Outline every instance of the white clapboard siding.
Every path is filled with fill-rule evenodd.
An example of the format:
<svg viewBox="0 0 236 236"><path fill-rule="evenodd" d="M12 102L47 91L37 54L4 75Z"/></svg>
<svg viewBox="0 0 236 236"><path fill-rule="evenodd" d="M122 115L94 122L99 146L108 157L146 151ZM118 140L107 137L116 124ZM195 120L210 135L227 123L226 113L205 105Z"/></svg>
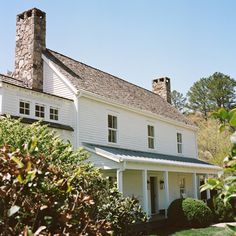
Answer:
<svg viewBox="0 0 236 236"><path fill-rule="evenodd" d="M157 119L151 119L147 116L142 115L137 113L99 102L86 98L80 98L79 105L79 131L80 143L84 142L105 145L109 145L107 139L107 115L112 114L118 116L118 143L112 146L123 148L146 151L150 151L174 155L177 155L177 142L176 133L181 132L183 136L183 156L192 157L196 157L197 153L196 151L195 132L189 129L181 127L181 128L169 123L166 123ZM154 125L155 129L155 150L148 149L147 144L147 125L149 124Z"/></svg>
<svg viewBox="0 0 236 236"><path fill-rule="evenodd" d="M75 112L74 105L73 101L67 100L37 92L32 91L27 89L23 89L15 86L9 85L4 84L2 88L4 94L3 99L2 114L8 114L12 115L19 116L19 101L22 100L29 101L31 106L30 107L30 115L26 117L34 119L38 119L35 117L35 104L41 104L45 106L45 112L46 112L44 120L67 125L75 127ZM54 107L59 109L59 120L57 121L49 119L49 111L50 107Z"/></svg>
<svg viewBox="0 0 236 236"><path fill-rule="evenodd" d="M43 91L49 93L67 98L72 99L74 98L73 92L71 90L65 82L61 79L57 73L50 68L46 62L44 62L44 76L43 87Z"/></svg>

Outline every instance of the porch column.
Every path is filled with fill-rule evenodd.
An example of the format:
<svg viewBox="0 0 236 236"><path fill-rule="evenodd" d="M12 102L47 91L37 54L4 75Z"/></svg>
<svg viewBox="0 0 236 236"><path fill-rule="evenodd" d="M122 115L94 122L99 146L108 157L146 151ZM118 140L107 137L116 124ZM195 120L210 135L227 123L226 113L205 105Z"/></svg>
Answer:
<svg viewBox="0 0 236 236"><path fill-rule="evenodd" d="M117 171L117 188L120 193L123 193L123 171L119 169Z"/></svg>
<svg viewBox="0 0 236 236"><path fill-rule="evenodd" d="M198 199L198 182L196 173L193 173L193 181L192 179L193 183L193 197L196 199Z"/></svg>
<svg viewBox="0 0 236 236"><path fill-rule="evenodd" d="M206 191L207 199L210 199L211 197L210 190L208 188ZM206 173L205 178L208 179L209 177L208 173L207 175Z"/></svg>
<svg viewBox="0 0 236 236"><path fill-rule="evenodd" d="M169 204L169 184L168 175L168 171L164 171L164 181L165 193L165 197L166 201L165 208L166 208L165 213L166 219L167 217L167 211Z"/></svg>
<svg viewBox="0 0 236 236"><path fill-rule="evenodd" d="M143 204L144 210L147 214L149 213L148 206L148 191L147 186L148 188L147 180L148 182L147 174L147 170L142 170L142 179L143 195Z"/></svg>

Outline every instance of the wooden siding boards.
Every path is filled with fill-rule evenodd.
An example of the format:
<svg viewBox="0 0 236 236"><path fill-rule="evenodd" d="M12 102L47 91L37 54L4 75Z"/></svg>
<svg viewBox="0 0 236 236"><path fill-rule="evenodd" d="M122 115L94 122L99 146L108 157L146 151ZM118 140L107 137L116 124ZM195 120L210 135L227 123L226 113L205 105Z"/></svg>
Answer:
<svg viewBox="0 0 236 236"><path fill-rule="evenodd" d="M44 76L43 91L48 93L64 97L69 99L73 99L74 98L74 94L72 92L67 86L63 80L55 73L45 61L44 63Z"/></svg>
<svg viewBox="0 0 236 236"><path fill-rule="evenodd" d="M147 116L137 114L133 112L110 105L95 101L94 100L83 97L79 99L80 114L79 115L80 119L79 128L80 146L83 142L88 143L94 143L104 145L108 145L107 134L108 130L107 125L107 116L109 113L117 115L118 121L118 143L112 146L136 150L148 151L168 154L177 155L177 150L176 133L179 129L175 126L156 119L151 119ZM183 155L195 158L197 158L196 154L195 139L194 131L183 128L180 131L183 133L184 143ZM151 123L155 128L155 149L153 150L148 149L147 142L147 125Z"/></svg>
<svg viewBox="0 0 236 236"><path fill-rule="evenodd" d="M39 93L31 90L25 90L15 86L7 84L0 88L4 92L2 110L1 114L8 114L12 116L18 116L23 117L19 113L19 103L20 99L28 101L31 103L31 114L28 116L24 116L30 119L37 119L34 115L34 104L38 103L46 106L46 115L44 119L46 123L47 122L55 123L55 125L58 124L58 126L62 125L69 126L73 129L75 126L74 116L75 112L73 106L74 108L74 104L72 101L63 99L53 96L49 96L43 93ZM49 110L50 106L59 108L59 121L49 120Z"/></svg>

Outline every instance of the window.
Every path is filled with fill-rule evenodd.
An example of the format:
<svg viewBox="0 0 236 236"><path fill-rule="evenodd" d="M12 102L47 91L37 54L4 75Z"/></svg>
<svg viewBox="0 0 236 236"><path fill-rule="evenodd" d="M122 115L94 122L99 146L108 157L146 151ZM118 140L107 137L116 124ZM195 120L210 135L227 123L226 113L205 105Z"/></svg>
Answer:
<svg viewBox="0 0 236 236"><path fill-rule="evenodd" d="M185 179L186 178L182 177L181 176L179 184L180 188L180 197L185 197L186 192L185 189Z"/></svg>
<svg viewBox="0 0 236 236"><path fill-rule="evenodd" d="M153 149L154 149L154 126L149 125L147 126L148 130L148 148Z"/></svg>
<svg viewBox="0 0 236 236"><path fill-rule="evenodd" d="M19 113L22 114L26 115L30 115L30 103L25 101L20 101L19 104Z"/></svg>
<svg viewBox="0 0 236 236"><path fill-rule="evenodd" d="M115 143L117 143L117 117L112 115L108 115L108 142Z"/></svg>
<svg viewBox="0 0 236 236"><path fill-rule="evenodd" d="M50 119L53 120L58 120L58 113L59 113L57 108L50 107Z"/></svg>
<svg viewBox="0 0 236 236"><path fill-rule="evenodd" d="M181 133L177 133L177 151L178 153L182 153L182 134Z"/></svg>
<svg viewBox="0 0 236 236"><path fill-rule="evenodd" d="M45 114L45 107L42 105L36 104L35 107L35 116L37 117L44 118Z"/></svg>

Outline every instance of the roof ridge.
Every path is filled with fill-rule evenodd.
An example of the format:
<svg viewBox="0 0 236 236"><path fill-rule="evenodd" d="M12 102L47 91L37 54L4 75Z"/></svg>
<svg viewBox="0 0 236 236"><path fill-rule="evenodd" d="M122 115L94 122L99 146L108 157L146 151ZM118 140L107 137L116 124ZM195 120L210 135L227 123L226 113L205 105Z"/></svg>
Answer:
<svg viewBox="0 0 236 236"><path fill-rule="evenodd" d="M87 64L72 58L68 56L63 54L47 48L47 50L51 51L65 57L78 63L82 63L81 64L96 70L106 74L115 78L123 81L139 88L146 91L159 97L166 102L160 95L153 92L152 91L142 87L136 84L130 82L124 79L117 76L111 74L95 67L91 66ZM76 74L75 71L74 73ZM168 102L167 103L170 105Z"/></svg>

